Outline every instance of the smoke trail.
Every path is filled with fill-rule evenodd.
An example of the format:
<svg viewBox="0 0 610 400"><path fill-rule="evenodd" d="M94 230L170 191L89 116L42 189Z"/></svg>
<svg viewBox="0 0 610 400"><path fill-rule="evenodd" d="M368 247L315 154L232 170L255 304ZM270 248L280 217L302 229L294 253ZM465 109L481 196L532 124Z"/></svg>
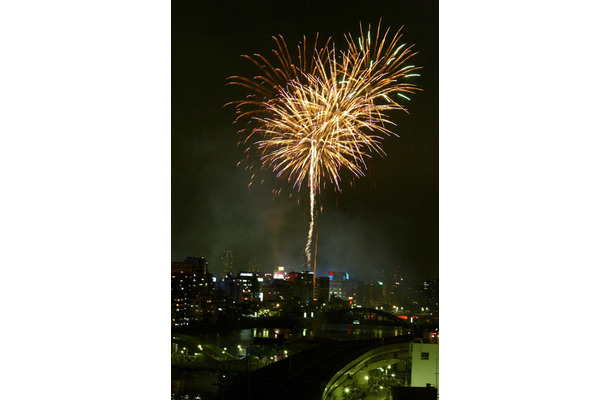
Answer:
<svg viewBox="0 0 610 400"><path fill-rule="evenodd" d="M311 248L315 219L315 178L317 173L316 169L317 161L317 155L315 143L317 141L313 140L312 142L311 149L309 175L310 197L310 223L307 242L305 250L307 258L307 271L311 271L311 263L312 259L311 254Z"/></svg>

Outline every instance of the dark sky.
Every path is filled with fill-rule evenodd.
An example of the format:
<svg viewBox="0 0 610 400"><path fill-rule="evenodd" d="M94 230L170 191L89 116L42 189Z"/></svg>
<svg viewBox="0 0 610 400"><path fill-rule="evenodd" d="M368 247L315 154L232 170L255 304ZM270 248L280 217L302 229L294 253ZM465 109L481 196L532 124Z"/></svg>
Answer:
<svg viewBox="0 0 610 400"><path fill-rule="evenodd" d="M358 33L359 23L376 25L381 17L383 28L391 27L393 32L403 25L403 42L414 45L419 54L412 58L414 64L423 67L416 83L422 90L407 105L410 115L396 111L389 116L398 126L393 130L401 137L385 139L383 145L387 157L373 156L366 177L354 181L339 193L328 186L320 197L324 212L319 216L318 273L340 270L364 279L399 265L407 271L407 278L419 280L438 277L438 198L438 3L433 1L310 1L280 2L260 1L172 2L172 261L181 261L189 255L206 257L214 274L218 271L222 249L234 250L236 268L243 267L247 256L258 255L262 271L269 271L278 264L292 270L301 270L305 264L304 250L309 222L307 189L301 193L283 190L280 196L272 196L272 190L280 185L269 173L263 184L254 184L249 190L250 174L237 164L242 158L242 151L237 147L238 137L234 109L224 106L227 102L240 99L244 93L238 88L225 86L230 75L252 76L256 71L239 55L258 53L271 57L274 46L272 35L283 35L291 49L295 49L303 34L312 39L318 31L323 39L331 35L339 48L344 44L343 33Z"/></svg>

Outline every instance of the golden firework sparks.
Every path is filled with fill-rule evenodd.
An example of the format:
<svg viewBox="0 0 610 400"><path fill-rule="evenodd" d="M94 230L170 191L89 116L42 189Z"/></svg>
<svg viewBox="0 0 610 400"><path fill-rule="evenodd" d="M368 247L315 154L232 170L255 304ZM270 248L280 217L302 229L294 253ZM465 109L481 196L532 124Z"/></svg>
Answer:
<svg viewBox="0 0 610 400"><path fill-rule="evenodd" d="M360 27L360 36L345 35L347 50L338 52L328 39L322 47L317 47L318 36L314 42L310 59L307 53L306 37L298 48L298 65L294 64L283 37L274 38L278 49L273 51L280 65L276 67L261 55L245 56L257 66L261 73L253 78L229 77L229 84L239 85L253 92L248 98L230 103L237 107L237 120L246 119L249 125L241 131L246 147L246 157L254 155L259 159L263 168L273 170L277 177L286 180L299 190L306 180L310 191L310 225L306 247L307 269L311 268L311 245L316 217L316 195L327 180L341 191L341 172L343 168L356 177L365 177L366 161L373 154L385 155L381 145L383 138L395 134L390 128L394 126L386 112L393 110L407 111L400 102L419 89L407 79L419 75L413 72L420 68L407 64L413 54L412 47L401 43L401 29L391 38L388 30L382 33L380 24L372 39L370 26L366 32Z"/></svg>

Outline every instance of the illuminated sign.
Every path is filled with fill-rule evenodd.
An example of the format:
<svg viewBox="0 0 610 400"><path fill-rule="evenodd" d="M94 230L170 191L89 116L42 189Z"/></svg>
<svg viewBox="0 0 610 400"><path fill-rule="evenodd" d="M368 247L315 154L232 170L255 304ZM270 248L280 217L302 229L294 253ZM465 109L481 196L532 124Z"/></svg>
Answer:
<svg viewBox="0 0 610 400"><path fill-rule="evenodd" d="M274 279L282 279L283 281L284 277L284 273L283 272L281 273L274 273L273 276Z"/></svg>

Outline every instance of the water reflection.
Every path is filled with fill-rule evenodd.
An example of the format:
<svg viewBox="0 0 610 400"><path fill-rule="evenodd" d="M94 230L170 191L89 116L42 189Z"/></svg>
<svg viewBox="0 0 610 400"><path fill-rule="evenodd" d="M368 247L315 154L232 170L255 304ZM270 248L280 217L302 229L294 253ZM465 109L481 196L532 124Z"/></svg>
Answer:
<svg viewBox="0 0 610 400"><path fill-rule="evenodd" d="M406 327L351 324L327 323L315 321L308 326L290 329L286 328L252 328L221 332L203 333L195 336L203 344L210 344L224 350L237 359L243 359L250 355L256 355L262 364L278 361L287 356L308 346L309 339L358 340L406 335L410 330ZM203 370L172 368L172 398L176 400L183 400L199 398L203 400L210 400L215 399L219 389L219 381L231 378L230 374L214 372ZM255 344L255 337L269 340L282 339L278 344L265 345Z"/></svg>

